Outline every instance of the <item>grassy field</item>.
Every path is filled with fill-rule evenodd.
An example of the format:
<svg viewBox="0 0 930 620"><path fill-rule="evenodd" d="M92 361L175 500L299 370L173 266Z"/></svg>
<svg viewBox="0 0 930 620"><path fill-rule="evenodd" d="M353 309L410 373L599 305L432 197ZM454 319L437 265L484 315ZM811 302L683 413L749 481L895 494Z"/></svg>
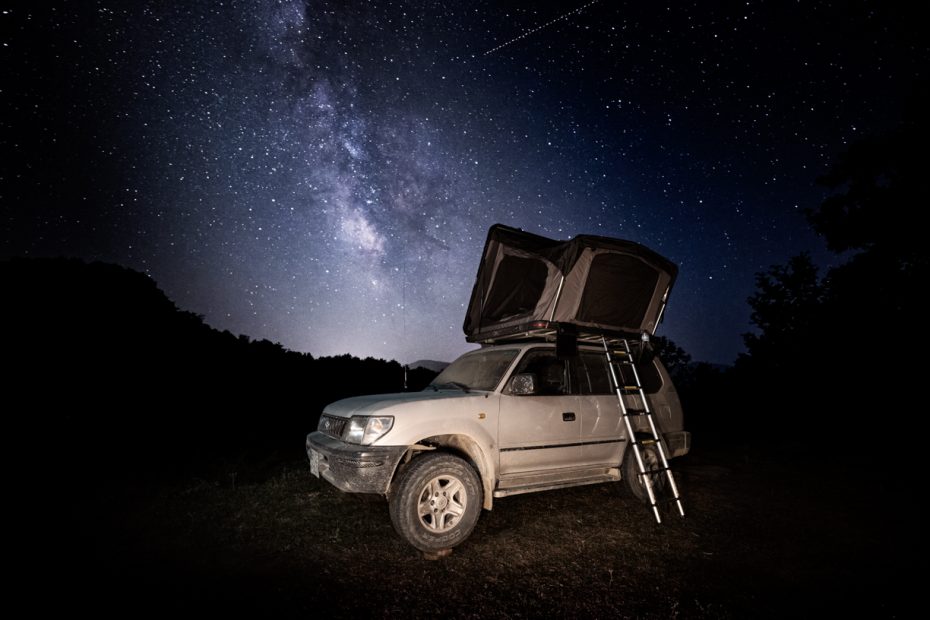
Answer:
<svg viewBox="0 0 930 620"><path fill-rule="evenodd" d="M345 495L313 477L300 456L247 467L215 466L206 473L157 487L114 485L78 497L66 512L68 533L55 543L58 555L47 575L59 596L45 602L114 613L231 612L271 614L325 613L332 617L382 616L531 617L546 615L609 617L808 617L854 610L877 618L900 614L906 595L901 580L916 541L908 534L916 524L892 516L894 487L883 483L864 463L819 463L804 449L766 450L734 448L696 451L676 463L688 517L668 514L662 526L618 483L518 496L497 501L493 512L484 512L471 538L442 561L426 561L394 533L384 500Z"/></svg>

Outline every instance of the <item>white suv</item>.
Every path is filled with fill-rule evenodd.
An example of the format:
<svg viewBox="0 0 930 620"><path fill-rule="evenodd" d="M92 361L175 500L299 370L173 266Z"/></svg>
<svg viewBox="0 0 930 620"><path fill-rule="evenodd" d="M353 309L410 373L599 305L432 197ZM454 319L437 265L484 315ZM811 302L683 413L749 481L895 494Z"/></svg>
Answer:
<svg viewBox="0 0 930 620"><path fill-rule="evenodd" d="M388 498L392 521L398 533L413 546L430 554L450 549L468 538L483 508L491 510L495 497L625 479L635 496L645 500L645 493L621 415L618 397L613 391L604 349L582 344L571 357L559 358L554 343L542 341L487 346L465 354L448 367L422 392L354 397L327 405L320 419L317 431L307 435L306 446L312 473L346 492L379 494ZM652 410L669 458L688 453L691 435L684 431L681 405L671 380L660 360L634 342L639 380ZM633 418L633 427L643 444L641 450L648 470L657 469L659 458L645 419ZM641 409L638 395L627 395L627 407ZM652 476L655 488L662 488L667 478L661 474Z"/></svg>

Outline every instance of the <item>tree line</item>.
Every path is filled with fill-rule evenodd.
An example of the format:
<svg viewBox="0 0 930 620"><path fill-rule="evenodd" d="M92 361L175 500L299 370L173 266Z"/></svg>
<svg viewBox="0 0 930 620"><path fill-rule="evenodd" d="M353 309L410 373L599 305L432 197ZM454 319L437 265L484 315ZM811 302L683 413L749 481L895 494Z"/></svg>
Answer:
<svg viewBox="0 0 930 620"><path fill-rule="evenodd" d="M690 363L685 352L685 363L672 364L690 426L742 437L816 439L829 442L838 437L876 436L904 423L920 408L918 375L926 364L927 327L923 322L924 288L930 274L930 253L925 237L925 213L930 204L928 133L922 105L916 105L895 130L854 142L818 181L830 191L823 203L804 212L808 222L836 256L836 264L822 273L807 252L756 275L756 290L748 299L754 331L744 335L745 350L728 370ZM660 342L658 346L675 351L674 343ZM927 102L925 90L916 99Z"/></svg>
<svg viewBox="0 0 930 620"><path fill-rule="evenodd" d="M297 456L302 450L304 434L315 429L320 411L328 403L352 395L403 391L405 370L399 362L350 356L319 357L285 349L282 345L213 329L199 315L178 309L149 276L114 264L86 263L77 259L13 259L0 261L0 285L3 289L2 320L8 331L3 353L9 395L4 419L15 428L23 450L67 460L78 468L95 462L103 468L156 469L168 470L216 458L248 458L278 449ZM412 369L407 376L408 390L423 389L436 374L426 369Z"/></svg>

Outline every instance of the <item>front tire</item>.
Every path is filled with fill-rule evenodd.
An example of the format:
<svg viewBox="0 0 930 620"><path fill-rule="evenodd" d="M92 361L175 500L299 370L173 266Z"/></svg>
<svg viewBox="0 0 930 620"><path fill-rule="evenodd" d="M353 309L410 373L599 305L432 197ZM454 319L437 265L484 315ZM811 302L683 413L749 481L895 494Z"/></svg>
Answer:
<svg viewBox="0 0 930 620"><path fill-rule="evenodd" d="M623 476L626 480L628 487L634 496L644 503L649 503L648 493L637 463L633 446L627 448L624 459ZM655 440L641 440L640 450L644 466L647 471L654 470L661 468L661 460ZM655 496L660 497L667 484L667 476L664 471L650 475Z"/></svg>
<svg viewBox="0 0 930 620"><path fill-rule="evenodd" d="M451 454L434 452L415 458L400 475L394 484L390 499L390 513L393 525L398 534L417 549L427 553L433 553L454 547L467 539L477 522L483 502L482 489L478 476L472 467L464 460Z"/></svg>

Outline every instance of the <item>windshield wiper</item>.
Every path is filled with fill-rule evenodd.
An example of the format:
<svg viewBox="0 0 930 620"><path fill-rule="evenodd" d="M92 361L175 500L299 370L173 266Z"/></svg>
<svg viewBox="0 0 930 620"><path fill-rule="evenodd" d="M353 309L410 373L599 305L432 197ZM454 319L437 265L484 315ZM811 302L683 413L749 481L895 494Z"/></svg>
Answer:
<svg viewBox="0 0 930 620"><path fill-rule="evenodd" d="M451 386L459 389L466 393L470 392L470 388L465 384L460 382L451 381L438 384L430 384L430 387L433 387L434 391L438 391L439 389L444 387Z"/></svg>

